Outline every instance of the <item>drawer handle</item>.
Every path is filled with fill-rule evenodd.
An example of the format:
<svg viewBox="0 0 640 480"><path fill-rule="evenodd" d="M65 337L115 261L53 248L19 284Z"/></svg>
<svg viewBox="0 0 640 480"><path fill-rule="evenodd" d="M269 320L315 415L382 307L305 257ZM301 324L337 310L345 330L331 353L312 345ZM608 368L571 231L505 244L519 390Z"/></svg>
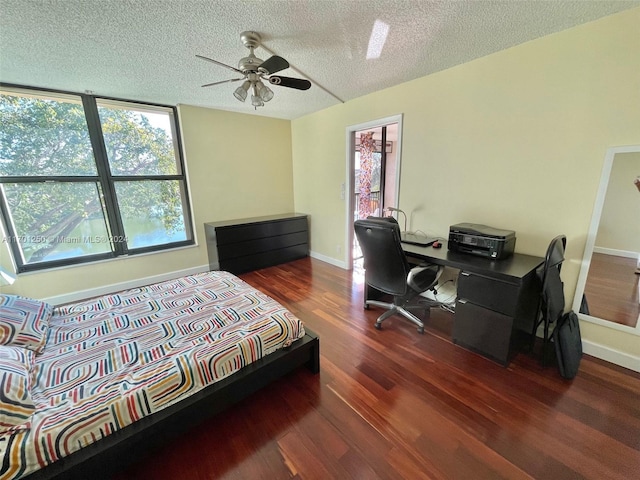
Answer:
<svg viewBox="0 0 640 480"><path fill-rule="evenodd" d="M459 273L463 276L471 276L471 274L463 271Z"/></svg>
<svg viewBox="0 0 640 480"><path fill-rule="evenodd" d="M461 304L466 304L467 302L467 300L465 299L458 299L457 302Z"/></svg>

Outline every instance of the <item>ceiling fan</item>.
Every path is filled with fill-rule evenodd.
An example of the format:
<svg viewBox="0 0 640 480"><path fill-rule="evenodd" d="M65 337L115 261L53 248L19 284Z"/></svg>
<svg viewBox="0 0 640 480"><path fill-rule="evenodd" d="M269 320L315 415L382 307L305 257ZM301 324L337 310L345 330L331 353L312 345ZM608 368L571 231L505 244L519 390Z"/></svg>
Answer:
<svg viewBox="0 0 640 480"><path fill-rule="evenodd" d="M213 59L199 55L195 57L211 62L240 74L241 77L206 84L201 87L206 87L245 80L234 92L234 97L243 103L246 99L249 91L251 91L251 100L254 107L262 106L273 98L273 91L263 83L263 79L271 84L301 90L307 90L312 86L309 80L272 75L289 67L289 63L282 57L274 55L264 61L254 55L254 50L261 45L261 36L255 31L244 31L240 36L242 42L250 51L249 55L241 59L238 64L238 69Z"/></svg>

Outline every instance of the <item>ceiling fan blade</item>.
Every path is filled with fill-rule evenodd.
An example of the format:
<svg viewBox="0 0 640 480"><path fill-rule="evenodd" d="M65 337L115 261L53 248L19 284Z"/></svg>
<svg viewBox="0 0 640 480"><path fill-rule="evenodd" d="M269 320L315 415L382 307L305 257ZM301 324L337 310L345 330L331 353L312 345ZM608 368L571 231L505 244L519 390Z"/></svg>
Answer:
<svg viewBox="0 0 640 480"><path fill-rule="evenodd" d="M244 77L242 78L237 78L226 80L220 81L202 85L202 87L207 87L221 84L225 83L229 83L239 81L244 79Z"/></svg>
<svg viewBox="0 0 640 480"><path fill-rule="evenodd" d="M289 67L289 62L282 57L275 55L268 59L263 62L258 68L263 71L268 75L272 74L285 69Z"/></svg>
<svg viewBox="0 0 640 480"><path fill-rule="evenodd" d="M216 60L196 54L196 57L213 63L233 71L239 73L243 73L242 71L234 67L225 64Z"/></svg>
<svg viewBox="0 0 640 480"><path fill-rule="evenodd" d="M309 80L280 76L272 76L268 78L270 84L277 85L302 90L307 90L311 87L311 83Z"/></svg>

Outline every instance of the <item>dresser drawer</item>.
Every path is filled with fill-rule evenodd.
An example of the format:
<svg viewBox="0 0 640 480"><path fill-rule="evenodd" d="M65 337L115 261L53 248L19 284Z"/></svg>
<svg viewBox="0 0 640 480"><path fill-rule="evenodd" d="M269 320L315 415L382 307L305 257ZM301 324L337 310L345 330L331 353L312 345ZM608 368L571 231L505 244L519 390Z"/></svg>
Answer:
<svg viewBox="0 0 640 480"><path fill-rule="evenodd" d="M258 223L243 225L237 225L219 228L216 229L217 243L219 245L241 242L248 240L253 240L261 238L279 236L299 232L305 232L308 230L307 223L307 217Z"/></svg>
<svg viewBox="0 0 640 480"><path fill-rule="evenodd" d="M458 298L466 300L483 307L511 316L515 316L520 286L513 284L472 273L461 271L458 280Z"/></svg>
<svg viewBox="0 0 640 480"><path fill-rule="evenodd" d="M218 253L220 258L228 259L267 252L294 246L308 244L308 231L294 233L254 239L233 243L222 244L218 245Z"/></svg>
<svg viewBox="0 0 640 480"><path fill-rule="evenodd" d="M291 261L308 256L308 244L302 244L279 249L266 252L231 258L223 259L220 260L220 269L231 272L235 274L239 274Z"/></svg>

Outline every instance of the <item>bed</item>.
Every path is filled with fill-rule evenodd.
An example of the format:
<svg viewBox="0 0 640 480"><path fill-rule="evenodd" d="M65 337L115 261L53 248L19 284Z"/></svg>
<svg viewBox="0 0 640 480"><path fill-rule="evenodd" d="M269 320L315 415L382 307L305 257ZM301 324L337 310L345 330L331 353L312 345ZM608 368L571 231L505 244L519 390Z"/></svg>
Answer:
<svg viewBox="0 0 640 480"><path fill-rule="evenodd" d="M54 308L43 302L0 294L0 451L2 459L0 479L28 478L33 479L106 477L133 461L131 451L138 455L172 439L203 419L215 414L274 380L303 365L316 374L319 370L319 339L299 319L277 302L230 273L217 271L193 275Z"/></svg>

